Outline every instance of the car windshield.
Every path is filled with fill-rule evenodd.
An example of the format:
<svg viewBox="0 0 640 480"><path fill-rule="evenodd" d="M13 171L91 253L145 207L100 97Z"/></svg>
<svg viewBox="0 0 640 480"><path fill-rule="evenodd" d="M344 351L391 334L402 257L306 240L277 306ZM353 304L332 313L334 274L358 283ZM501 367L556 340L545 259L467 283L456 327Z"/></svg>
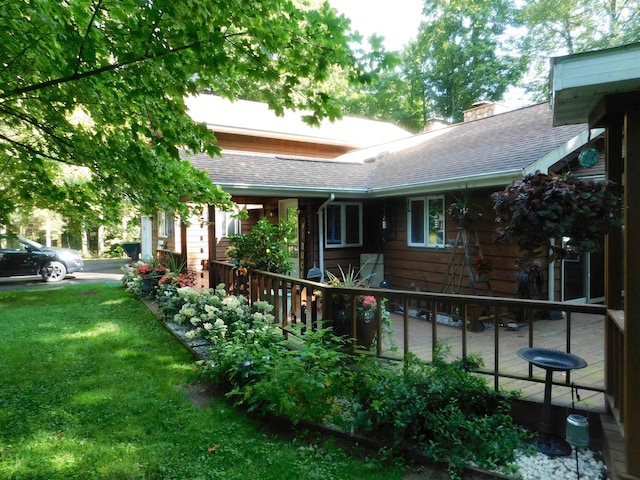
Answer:
<svg viewBox="0 0 640 480"><path fill-rule="evenodd" d="M20 240L21 242L26 244L36 249L40 249L44 248L44 246L37 242L24 238L21 237Z"/></svg>

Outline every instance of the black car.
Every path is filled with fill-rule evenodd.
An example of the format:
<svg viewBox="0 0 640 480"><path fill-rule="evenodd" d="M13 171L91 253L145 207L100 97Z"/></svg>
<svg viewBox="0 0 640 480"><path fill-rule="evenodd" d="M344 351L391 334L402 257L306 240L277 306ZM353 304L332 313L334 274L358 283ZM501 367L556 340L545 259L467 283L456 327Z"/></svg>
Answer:
<svg viewBox="0 0 640 480"><path fill-rule="evenodd" d="M55 282L64 279L67 274L83 270L84 264L79 251L68 249L49 248L33 241L17 236L9 234L0 234L0 277L18 276L41 275L44 281Z"/></svg>

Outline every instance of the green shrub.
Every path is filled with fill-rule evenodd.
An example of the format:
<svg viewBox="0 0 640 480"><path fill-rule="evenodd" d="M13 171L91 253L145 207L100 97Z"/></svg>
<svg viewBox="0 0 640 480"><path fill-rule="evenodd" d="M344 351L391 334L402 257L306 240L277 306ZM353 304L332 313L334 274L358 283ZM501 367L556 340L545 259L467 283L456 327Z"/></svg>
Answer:
<svg viewBox="0 0 640 480"><path fill-rule="evenodd" d="M244 297L222 297L223 291L220 286L216 292L203 294L206 301L196 299L181 309L180 315L197 328L213 321L212 327L204 327L206 337L212 342L211 360L201 364L209 377L228 392L227 397L251 411L286 416L293 422L309 421L370 437L383 442L423 452L435 461L449 463L451 476L455 479L461 468L472 462L482 467L495 468L513 463L516 450L524 448L524 434L509 415L509 394L496 392L487 386L485 379L472 372L481 362L474 357L447 362L448 348L441 343L436 346L433 362L429 366L410 353L403 362L381 360L369 355L349 355L341 338L333 335L330 329L294 333L302 342L294 344L285 340L270 315L271 305L259 301L250 308Z"/></svg>
<svg viewBox="0 0 640 480"><path fill-rule="evenodd" d="M298 333L304 341L299 347L285 351L283 355L276 359L260 378L252 385L246 388L248 404L253 408L258 408L264 412L287 416L294 424L302 420L319 423L329 421L340 398L351 389L353 373L349 366L351 357L342 351L343 343L332 336L329 329L314 332Z"/></svg>
<svg viewBox="0 0 640 480"><path fill-rule="evenodd" d="M271 223L264 217L253 227L250 233L244 234L235 234L228 236L231 244L227 254L238 266L249 267L270 272L286 274L290 272L292 268L287 248L288 241L292 238L294 224L287 221L277 224Z"/></svg>
<svg viewBox="0 0 640 480"><path fill-rule="evenodd" d="M451 469L450 473L455 476L458 469L472 461L483 467L492 467L513 462L516 448L523 446L524 435L509 415L508 394L495 392L487 386L484 379L473 374L469 369L479 365L473 357L465 361L446 362L444 355L446 349L440 344L436 349L433 365L425 365L413 355L409 354L401 367L367 360L360 363L356 384L352 429L358 433L406 447L421 450L435 461L447 461Z"/></svg>

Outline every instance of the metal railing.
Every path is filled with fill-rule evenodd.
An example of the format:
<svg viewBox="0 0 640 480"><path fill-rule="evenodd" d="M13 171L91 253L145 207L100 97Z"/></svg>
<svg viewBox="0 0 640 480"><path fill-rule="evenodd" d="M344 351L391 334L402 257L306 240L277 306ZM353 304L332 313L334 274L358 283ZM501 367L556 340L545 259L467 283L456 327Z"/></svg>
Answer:
<svg viewBox="0 0 640 480"><path fill-rule="evenodd" d="M470 354L471 346L482 329L484 346L493 343L493 352L483 358L489 365L478 372L492 377L494 389L499 390L501 381L508 379L544 383L544 375L534 375L533 366L514 368L505 367L503 358L510 354L513 359L516 348L553 345L557 349L572 352L578 343L572 332L580 327L585 317L594 318L599 326L606 326L607 338L606 345L609 353L622 351L619 329L612 326L605 306L495 297L472 296L375 288L351 288L324 284L261 271L250 271L240 282L232 264L214 261L210 265L214 284L224 283L229 293L248 294L251 301L265 300L274 305L275 322L280 325L285 336L291 334L290 325L295 324L311 329L334 326L336 321L336 299L346 299L346 310L352 312L347 316L355 351L358 338L362 333L357 324L357 299L365 294L376 297L376 340L373 345L374 354L382 358L400 359L411 353L429 362L428 350L433 356L438 340L457 341L455 351L465 358ZM571 381L571 372L567 372L563 381L553 383L611 395L618 406L621 401L621 358L616 353L617 363L604 358L605 341L598 347L596 338L596 348L604 360L608 384L606 389L603 381ZM381 319L383 302L390 308L401 333L391 340L384 334ZM506 342L502 335L505 323L516 316L521 335L516 339L522 343L515 345L513 338ZM537 319L542 311L560 313L558 320L546 323L552 326L542 334L538 332ZM440 317L457 320L460 333L454 337L444 335ZM392 348L391 341L396 341L398 349Z"/></svg>

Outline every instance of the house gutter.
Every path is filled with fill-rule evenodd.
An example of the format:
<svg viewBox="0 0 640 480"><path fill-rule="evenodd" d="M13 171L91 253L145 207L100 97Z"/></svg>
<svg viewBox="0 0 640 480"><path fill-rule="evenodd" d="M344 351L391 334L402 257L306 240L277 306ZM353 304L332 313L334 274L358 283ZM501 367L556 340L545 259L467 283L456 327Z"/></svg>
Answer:
<svg viewBox="0 0 640 480"><path fill-rule="evenodd" d="M328 205L335 200L335 194L331 193L329 197L326 201L321 204L317 211L318 215L318 219L319 225L318 224L319 240L319 267L322 273L321 282L324 277L325 268L324 265L324 212L327 206Z"/></svg>

